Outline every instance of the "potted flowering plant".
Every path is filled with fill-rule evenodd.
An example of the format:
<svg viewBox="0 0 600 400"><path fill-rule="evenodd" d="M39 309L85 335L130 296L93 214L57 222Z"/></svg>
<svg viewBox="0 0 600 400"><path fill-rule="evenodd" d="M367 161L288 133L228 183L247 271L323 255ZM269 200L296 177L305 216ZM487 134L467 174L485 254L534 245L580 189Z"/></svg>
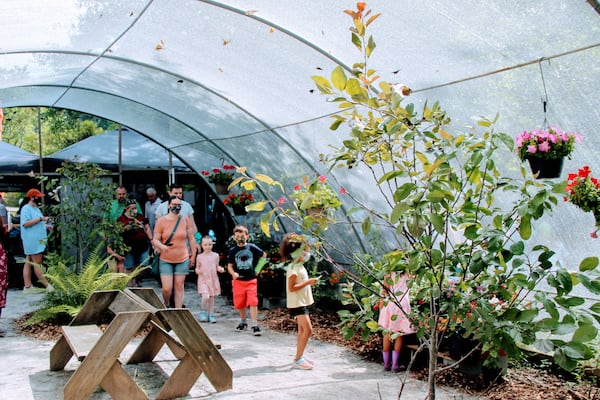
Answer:
<svg viewBox="0 0 600 400"><path fill-rule="evenodd" d="M309 214L320 214L324 211L333 210L337 210L342 204L342 203L334 191L327 182L326 177L321 175L312 181L309 180L308 177L304 176L302 184L296 185L294 186L294 190L290 197L294 199L299 209L304 210Z"/></svg>
<svg viewBox="0 0 600 400"><path fill-rule="evenodd" d="M231 207L233 210L235 215L245 215L247 212L245 207L253 202L254 202L254 198L252 194L246 191L244 191L238 194L234 193L229 194L223 201L224 205Z"/></svg>
<svg viewBox="0 0 600 400"><path fill-rule="evenodd" d="M210 171L205 170L201 171L201 174L206 177L209 182L215 184L215 187L217 194L228 194L228 186L233 182L234 176L233 169L234 171L236 167L232 165L223 165L222 168L214 168Z"/></svg>
<svg viewBox="0 0 600 400"><path fill-rule="evenodd" d="M566 190L567 194L564 199L564 200L572 203L584 211L593 213L596 221L596 226L600 228L600 181L596 178L590 176L592 170L587 166L580 168L576 174L572 173L568 175Z"/></svg>
<svg viewBox="0 0 600 400"><path fill-rule="evenodd" d="M572 132L562 131L559 127L551 126L546 129L536 129L528 131L526 130L516 137L516 151L522 160L528 160L534 174L538 174L537 178L554 178L560 176L564 157L569 157L573 150L575 142L581 142L581 135L577 132Z"/></svg>

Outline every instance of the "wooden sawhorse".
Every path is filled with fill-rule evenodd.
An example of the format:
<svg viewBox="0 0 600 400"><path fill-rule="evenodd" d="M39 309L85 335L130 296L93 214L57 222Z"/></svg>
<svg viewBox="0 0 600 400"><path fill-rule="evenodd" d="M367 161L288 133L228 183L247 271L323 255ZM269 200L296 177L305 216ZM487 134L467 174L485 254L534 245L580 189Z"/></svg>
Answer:
<svg viewBox="0 0 600 400"><path fill-rule="evenodd" d="M150 324L150 330L135 350L127 364L151 362L166 343L180 362L157 395L155 399L168 399L185 396L203 372L216 390L221 391L232 388L232 371L193 315L188 309L166 309L152 288L141 288L109 291L97 291L92 294L69 326L63 326L63 334L50 352L50 370L62 370L74 355L82 362L64 387L64 399L88 399L99 385L115 399L148 399L147 395L123 369L119 357L125 347L140 330ZM108 309L116 315L104 332L99 329L97 324ZM169 334L172 329L178 339Z"/></svg>

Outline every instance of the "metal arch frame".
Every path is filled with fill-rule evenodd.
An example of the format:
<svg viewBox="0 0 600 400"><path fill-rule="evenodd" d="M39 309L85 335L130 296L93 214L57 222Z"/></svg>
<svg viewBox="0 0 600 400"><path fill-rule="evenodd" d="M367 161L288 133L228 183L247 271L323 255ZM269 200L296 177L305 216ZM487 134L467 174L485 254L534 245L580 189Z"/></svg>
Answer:
<svg viewBox="0 0 600 400"><path fill-rule="evenodd" d="M55 107L70 89L89 91L119 98L129 102L135 103L159 113L187 127L208 142L235 163L235 157L218 145L204 134L188 124L173 116L155 108L129 98L110 93L83 87L75 86L77 79L81 76L94 64L101 59L108 59L144 67L191 83L224 101L224 96L208 88L195 80L162 68L128 58L111 55L108 50L116 43L131 29L136 25L152 4L154 0L150 0L141 10L139 14L103 51L95 53L71 50L21 50L0 52L0 55L21 54L65 54L95 58L90 62L75 75L68 86L62 85L27 85L14 87L48 87L65 88L64 92L50 106ZM249 14L245 11L219 2L208 0L199 0L200 2L238 14L277 29L281 32L315 51L351 73L350 67L329 53L300 36L285 28L253 14ZM286 139L276 131L276 127L272 127L252 113L251 113L236 102L228 98L227 103L232 105L253 120L266 128L262 132L269 131L285 144L310 169L316 173L317 169ZM147 135L141 134L169 151L177 147L181 147L192 143L185 143L169 149ZM353 230L362 248L365 249L357 229L352 225ZM328 117L330 113L310 119L316 120ZM189 165L186 161L182 160L185 164L198 174L197 170Z"/></svg>

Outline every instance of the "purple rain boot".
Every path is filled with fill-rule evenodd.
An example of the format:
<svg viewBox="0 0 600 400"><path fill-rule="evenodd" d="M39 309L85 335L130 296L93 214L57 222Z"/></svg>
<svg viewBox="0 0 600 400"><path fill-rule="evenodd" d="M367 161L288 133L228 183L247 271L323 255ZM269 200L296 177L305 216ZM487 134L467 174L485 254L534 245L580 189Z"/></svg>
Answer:
<svg viewBox="0 0 600 400"><path fill-rule="evenodd" d="M388 352L382 351L384 367L384 371L391 371L391 353L389 350Z"/></svg>
<svg viewBox="0 0 600 400"><path fill-rule="evenodd" d="M396 373L401 371L404 370L404 366L399 366L400 351L393 351L392 354L392 372L394 372Z"/></svg>

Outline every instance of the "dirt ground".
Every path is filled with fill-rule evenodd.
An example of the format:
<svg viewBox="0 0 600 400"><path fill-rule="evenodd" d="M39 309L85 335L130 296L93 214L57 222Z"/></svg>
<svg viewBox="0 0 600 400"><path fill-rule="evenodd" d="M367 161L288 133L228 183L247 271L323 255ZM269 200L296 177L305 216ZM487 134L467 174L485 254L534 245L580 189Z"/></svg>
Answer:
<svg viewBox="0 0 600 400"><path fill-rule="evenodd" d="M482 379L477 377L468 377L458 371L450 370L440 376L438 382L443 385L460 389L471 395L492 400L542 399L547 400L600 400L600 388L589 382L577 382L556 375L546 370L522 367L510 367L503 381L491 386ZM366 342L357 337L350 340L343 339L337 326L340 320L334 312L312 311L311 316L313 327L313 339L340 345L352 350L366 360L380 362L381 338L376 336ZM262 323L265 328L284 333L294 333L296 329L296 323L289 316L285 309L274 309L267 311ZM56 340L60 334L59 326L49 323L42 323L23 328L22 323L27 317L23 316L16 321L21 333L43 340ZM413 377L426 380L427 370L411 371Z"/></svg>

